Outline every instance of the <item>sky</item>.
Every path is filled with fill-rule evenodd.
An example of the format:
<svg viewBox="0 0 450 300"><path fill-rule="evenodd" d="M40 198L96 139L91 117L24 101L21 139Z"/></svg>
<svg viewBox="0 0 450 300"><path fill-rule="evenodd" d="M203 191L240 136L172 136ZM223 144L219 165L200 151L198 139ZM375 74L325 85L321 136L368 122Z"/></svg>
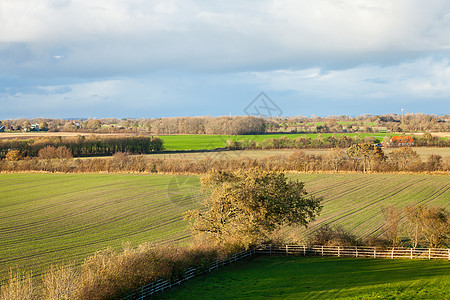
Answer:
<svg viewBox="0 0 450 300"><path fill-rule="evenodd" d="M0 0L0 119L45 117L50 118L151 118L185 116L265 114L264 107L270 106L277 109L268 111L283 116L316 116L400 113L403 108L407 113L450 114L450 0L438 0L228 0Z"/></svg>

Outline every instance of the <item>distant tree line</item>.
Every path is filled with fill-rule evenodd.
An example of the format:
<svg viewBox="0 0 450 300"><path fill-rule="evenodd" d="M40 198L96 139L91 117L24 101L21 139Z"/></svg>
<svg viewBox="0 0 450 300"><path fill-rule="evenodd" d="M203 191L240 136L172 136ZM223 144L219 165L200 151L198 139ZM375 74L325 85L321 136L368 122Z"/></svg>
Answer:
<svg viewBox="0 0 450 300"><path fill-rule="evenodd" d="M265 118L250 116L226 116L212 117L208 116L190 117L123 119L110 118L102 119L22 119L0 120L0 125L5 127L5 131L18 130L41 130L55 132L79 132L102 133L147 133L156 135L177 134L220 134L229 135L289 132L294 133L327 133L388 131L395 132L427 132L431 131L446 132L450 131L449 121L450 115L432 115L408 113L404 116L396 114L376 115L366 115L355 117L350 117L345 115L322 117L315 116L307 117L303 116L289 117Z"/></svg>
<svg viewBox="0 0 450 300"><path fill-rule="evenodd" d="M144 154L164 150L163 142L160 138L156 137L133 136L127 137L107 137L91 136L87 137L81 136L76 137L55 137L20 140L0 140L0 158L6 158L9 152L13 151L17 151L21 157L35 157L39 156L39 152L46 147L50 146L55 148L64 147L69 151L73 157L94 156L105 156L112 155L118 152L126 152L132 154Z"/></svg>
<svg viewBox="0 0 450 300"><path fill-rule="evenodd" d="M334 147L343 148L349 147L354 144L366 143L373 144L378 144L382 141L374 137L370 136L365 137L355 136L354 137L343 134L341 135L337 135L325 137L320 134L317 138L303 137L289 138L285 136L277 138L269 138L259 141L252 139L235 140L229 139L227 141L227 147L234 150L247 149L257 150L262 149L305 149L336 148ZM415 146L440 147L450 147L450 139L445 139L434 136L433 137L429 132L421 136L412 136ZM389 136L385 139L389 140Z"/></svg>

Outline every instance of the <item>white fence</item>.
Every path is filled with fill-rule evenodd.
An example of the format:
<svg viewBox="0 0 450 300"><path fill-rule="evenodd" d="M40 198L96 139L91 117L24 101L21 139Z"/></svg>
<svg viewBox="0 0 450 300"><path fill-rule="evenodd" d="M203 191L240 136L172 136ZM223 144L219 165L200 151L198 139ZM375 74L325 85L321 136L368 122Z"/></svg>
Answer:
<svg viewBox="0 0 450 300"><path fill-rule="evenodd" d="M395 247L391 248L369 247L343 246L317 246L295 245L263 245L254 249L243 251L235 254L223 260L218 260L209 265L195 268L191 268L186 271L183 277L173 282L170 280L161 280L145 285L129 294L123 298L125 300L144 299L158 292L160 292L180 284L185 281L197 276L242 259L257 254L268 255L291 255L314 256L328 256L366 258L375 258L396 259L400 258L407 259L446 259L450 261L450 249L434 248L407 248Z"/></svg>
<svg viewBox="0 0 450 300"><path fill-rule="evenodd" d="M446 259L450 260L450 249L434 248L412 248L394 247L390 248L370 247L342 246L317 246L295 245L264 245L257 248L256 253L267 254L275 254L298 255L308 256L312 255L319 256L355 257L385 258L428 259Z"/></svg>
<svg viewBox="0 0 450 300"><path fill-rule="evenodd" d="M252 249L236 253L225 259L221 260L217 260L208 266L204 266L195 268L189 268L185 273L183 277L173 282L170 280L160 280L146 285L136 290L121 299L133 300L136 299L144 299L158 292L160 292L180 284L185 281L197 276L211 271L220 267L237 261L247 257L252 256L256 253L256 249Z"/></svg>

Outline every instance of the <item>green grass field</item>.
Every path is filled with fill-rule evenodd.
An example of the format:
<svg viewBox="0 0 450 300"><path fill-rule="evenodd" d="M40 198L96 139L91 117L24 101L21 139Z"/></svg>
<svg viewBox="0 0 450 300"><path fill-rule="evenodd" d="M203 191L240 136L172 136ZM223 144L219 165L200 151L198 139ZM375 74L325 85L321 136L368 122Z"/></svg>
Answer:
<svg viewBox="0 0 450 300"><path fill-rule="evenodd" d="M192 203L184 205L182 196L189 195L189 185L182 186L171 193L172 203L168 194L168 186L175 177L162 175L156 176L87 174L82 175L40 174L0 174L0 274L3 278L10 266L24 269L32 269L35 274L47 268L51 263L56 264L72 262L79 262L96 251L111 246L118 249L125 242L136 244L144 242L172 241L185 238L190 234L180 214L187 209L196 206ZM198 177L191 184L198 185Z"/></svg>
<svg viewBox="0 0 450 300"><path fill-rule="evenodd" d="M79 262L96 251L108 247L120 248L123 243L128 241L135 245L144 242L178 241L187 242L189 232L181 216L182 212L199 206L199 176L189 176L115 174L0 174L0 278L5 278L10 267L18 267L23 270L31 270L37 275L52 264ZM400 207L414 203L425 203L450 208L450 180L448 176L428 175L356 174L296 174L291 176L303 180L311 194L325 197L323 214L310 227L315 228L324 222L342 225L360 235L378 233L382 219L380 206L394 204ZM290 229L285 233L294 235L305 231Z"/></svg>
<svg viewBox="0 0 450 300"><path fill-rule="evenodd" d="M282 256L262 256L230 265L206 275L195 278L174 289L157 295L157 299L310 299L450 299L450 264L446 261L416 261L405 260L334 258Z"/></svg>
<svg viewBox="0 0 450 300"><path fill-rule="evenodd" d="M232 136L222 135L175 135L159 136L163 139L166 150L202 150L204 149L209 150L226 146L226 142L228 139L235 140L250 140L261 141L270 138L279 138L285 136L288 138L293 139L300 137L315 139L320 134L262 134L260 135L236 135ZM359 136L363 137L372 136L381 139L390 134L386 133L348 133L336 134L330 133L321 135L325 137L337 135Z"/></svg>

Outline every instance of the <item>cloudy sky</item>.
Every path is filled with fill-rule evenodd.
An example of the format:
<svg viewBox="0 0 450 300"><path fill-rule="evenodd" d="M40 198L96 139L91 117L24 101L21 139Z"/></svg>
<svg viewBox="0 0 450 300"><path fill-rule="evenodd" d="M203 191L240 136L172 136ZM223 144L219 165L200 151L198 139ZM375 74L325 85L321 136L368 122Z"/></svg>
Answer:
<svg viewBox="0 0 450 300"><path fill-rule="evenodd" d="M24 117L147 117L246 114L245 109L262 91L273 100L285 116L316 115L401 113L403 107L408 112L441 114L450 113L450 0L309 0L182 0L0 0L0 119Z"/></svg>

